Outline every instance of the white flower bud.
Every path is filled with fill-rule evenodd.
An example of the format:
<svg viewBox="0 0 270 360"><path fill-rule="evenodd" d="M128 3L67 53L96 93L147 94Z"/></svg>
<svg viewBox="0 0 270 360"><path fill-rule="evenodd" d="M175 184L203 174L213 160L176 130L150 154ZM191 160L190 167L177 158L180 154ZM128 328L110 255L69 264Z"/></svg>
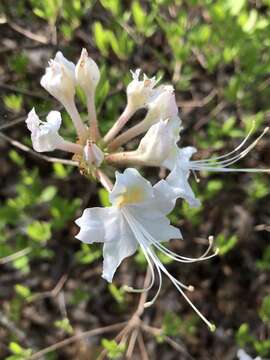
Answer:
<svg viewBox="0 0 270 360"><path fill-rule="evenodd" d="M155 166L162 166L165 160L170 157L173 152L178 148L176 144L179 138L180 126L180 118L175 118L172 120L161 120L157 123L151 126L139 144L138 148L135 152L137 157L144 161L150 165Z"/></svg>
<svg viewBox="0 0 270 360"><path fill-rule="evenodd" d="M139 80L141 70L139 69L138 69L134 72L131 71L133 79L129 84L127 87L127 106L135 112L137 110L146 106L149 100L153 95L154 91L153 89L157 82L156 78L154 77L150 79L144 74L143 76L143 80Z"/></svg>
<svg viewBox="0 0 270 360"><path fill-rule="evenodd" d="M101 165L104 159L104 154L100 148L94 143L93 142L88 140L86 146L85 144L84 150L83 152L85 161L90 165L94 165L98 167Z"/></svg>
<svg viewBox="0 0 270 360"><path fill-rule="evenodd" d="M42 122L36 113L34 107L29 113L26 122L28 128L31 132L31 137L34 150L38 152L52 151L56 149L61 147L61 146L65 141L59 134L58 132L61 125L61 116L60 112L56 111L52 111L48 114L46 122Z"/></svg>
<svg viewBox="0 0 270 360"><path fill-rule="evenodd" d="M55 58L49 61L49 65L46 69L45 75L41 79L41 85L54 97L59 101L64 104L69 103L73 99L75 92L75 84L76 86L75 77L75 65L71 62L66 59L61 52L57 52Z"/></svg>
<svg viewBox="0 0 270 360"><path fill-rule="evenodd" d="M161 86L156 90L154 95L148 104L148 112L143 122L150 125L156 122L160 119L169 119L177 117L178 113L178 108L175 99L174 88L170 85Z"/></svg>
<svg viewBox="0 0 270 360"><path fill-rule="evenodd" d="M76 80L78 85L83 89L86 94L94 94L95 92L96 87L100 79L100 72L98 67L96 63L93 59L89 57L86 49L82 49L81 55L76 65L75 72Z"/></svg>

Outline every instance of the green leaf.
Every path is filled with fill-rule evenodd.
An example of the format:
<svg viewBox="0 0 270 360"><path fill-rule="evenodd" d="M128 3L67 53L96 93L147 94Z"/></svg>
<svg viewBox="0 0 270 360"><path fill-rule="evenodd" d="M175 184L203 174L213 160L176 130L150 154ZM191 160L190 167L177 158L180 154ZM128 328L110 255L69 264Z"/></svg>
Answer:
<svg viewBox="0 0 270 360"><path fill-rule="evenodd" d="M51 224L46 222L40 221L33 221L27 228L27 233L30 238L35 241L41 242L45 242L49 240L51 237Z"/></svg>
<svg viewBox="0 0 270 360"><path fill-rule="evenodd" d="M102 344L103 348L107 350L109 359L117 359L121 357L125 351L126 347L126 345L124 344L117 344L115 340L109 340L104 338L103 340L102 338Z"/></svg>
<svg viewBox="0 0 270 360"><path fill-rule="evenodd" d="M264 297L261 307L259 311L259 315L264 323L270 325L270 295L268 295Z"/></svg>
<svg viewBox="0 0 270 360"><path fill-rule="evenodd" d="M47 186L42 192L40 196L40 202L48 202L50 201L56 196L57 192L57 188L54 186Z"/></svg>
<svg viewBox="0 0 270 360"><path fill-rule="evenodd" d="M219 255L223 256L224 255L234 248L237 243L238 239L236 235L234 235L228 238L223 234L219 234L216 239L215 244L216 246L219 250Z"/></svg>
<svg viewBox="0 0 270 360"><path fill-rule="evenodd" d="M15 286L15 290L17 294L21 297L26 300L30 298L32 295L31 290L27 287L20 284L16 284Z"/></svg>
<svg viewBox="0 0 270 360"><path fill-rule="evenodd" d="M111 205L109 198L109 192L105 189L101 188L103 189L99 189L98 193L100 202L103 207L110 207Z"/></svg>
<svg viewBox="0 0 270 360"><path fill-rule="evenodd" d="M228 7L232 15L234 16L238 15L246 4L247 1L245 0L226 0L227 4Z"/></svg>
<svg viewBox="0 0 270 360"><path fill-rule="evenodd" d="M3 100L6 107L10 110L16 113L20 112L22 109L23 102L23 98L22 95L12 94L11 94L3 97Z"/></svg>
<svg viewBox="0 0 270 360"><path fill-rule="evenodd" d="M131 6L132 14L133 18L136 25L139 31L142 31L144 28L146 24L146 15L144 11L139 2L139 1L136 0L132 2L132 8Z"/></svg>
<svg viewBox="0 0 270 360"><path fill-rule="evenodd" d="M55 327L64 331L66 334L71 335L75 332L74 331L72 327L68 318L63 318L65 319L58 320L54 322Z"/></svg>
<svg viewBox="0 0 270 360"><path fill-rule="evenodd" d="M250 334L250 329L248 324L247 323L243 323L239 328L236 334L236 339L237 343L241 349L242 348L244 347L248 344L252 343L254 339Z"/></svg>
<svg viewBox="0 0 270 360"><path fill-rule="evenodd" d="M122 288L118 288L112 283L108 285L109 290L111 294L118 304L123 304L125 301L125 292Z"/></svg>
<svg viewBox="0 0 270 360"><path fill-rule="evenodd" d="M103 55L106 56L108 55L109 44L108 37L109 32L105 30L100 22L95 22L93 26L93 30L95 42L97 46Z"/></svg>

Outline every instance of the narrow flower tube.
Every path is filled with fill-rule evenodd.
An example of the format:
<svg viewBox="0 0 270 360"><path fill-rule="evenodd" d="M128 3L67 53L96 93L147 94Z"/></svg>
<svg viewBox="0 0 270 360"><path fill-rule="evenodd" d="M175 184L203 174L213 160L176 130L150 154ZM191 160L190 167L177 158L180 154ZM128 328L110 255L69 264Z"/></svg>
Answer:
<svg viewBox="0 0 270 360"><path fill-rule="evenodd" d="M131 71L133 79L127 87L127 105L119 118L113 126L105 136L104 139L105 143L109 143L120 131L136 111L144 107L146 107L152 97L153 97L156 90L154 88L158 81L155 77L149 78L143 73L143 80L140 80L140 74L142 70L138 69L134 72Z"/></svg>
<svg viewBox="0 0 270 360"><path fill-rule="evenodd" d="M178 115L178 110L175 99L174 90L172 86L166 85L160 87L156 89L154 94L147 105L148 111L145 118L141 122L134 126L129 129L117 137L109 144L109 148L112 150L116 149L122 145L129 141L135 137L147 131L152 125L156 123L161 119L175 119Z"/></svg>
<svg viewBox="0 0 270 360"><path fill-rule="evenodd" d="M31 132L31 137L34 150L38 152L52 151L58 149L73 153L82 154L82 148L80 145L72 143L63 139L58 132L60 128L62 120L60 112L56 111L52 111L48 114L46 122L41 121L33 108L29 113L26 122L28 128Z"/></svg>
<svg viewBox="0 0 270 360"><path fill-rule="evenodd" d="M163 166L164 161L170 156L170 154L175 152L177 148L176 144L179 139L180 128L181 120L176 116L174 119L168 120L161 120L157 123L151 126L140 142L137 150L128 152L116 153L107 155L106 160L115 164L121 165L126 164L130 165L153 166Z"/></svg>

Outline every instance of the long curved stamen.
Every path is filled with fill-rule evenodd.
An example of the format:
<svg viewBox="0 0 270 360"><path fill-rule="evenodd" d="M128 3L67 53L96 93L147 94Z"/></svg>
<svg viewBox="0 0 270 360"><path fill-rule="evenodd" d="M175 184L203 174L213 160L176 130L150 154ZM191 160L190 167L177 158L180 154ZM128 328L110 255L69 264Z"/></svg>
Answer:
<svg viewBox="0 0 270 360"><path fill-rule="evenodd" d="M247 135L244 139L235 149L228 153L220 156L206 159L200 160L195 160L194 162L198 163L207 162L209 161L210 162L222 159L222 158L226 158L226 157L230 156L242 148L247 141L250 137L253 131L254 131L255 125L255 121L253 121L252 126Z"/></svg>
<svg viewBox="0 0 270 360"><path fill-rule="evenodd" d="M172 276L161 262L155 254L156 261L155 265L160 267L160 268L168 277L172 282L177 289L185 299L187 302L192 308L206 324L210 329L212 331L216 330L215 329L215 325L211 323L206 318L192 302L189 298L184 292L179 285L178 280L173 276Z"/></svg>
<svg viewBox="0 0 270 360"><path fill-rule="evenodd" d="M138 240L142 249L146 248L148 252L148 253L157 269L157 266L155 260L156 254L154 258L153 255L153 251L150 251L151 246L154 240L155 243L156 241L136 220L135 218L126 212L126 217L131 227L134 234ZM194 287L190 285L186 285L179 281L179 280L175 279L176 282L177 280L178 285L188 291L193 291Z"/></svg>
<svg viewBox="0 0 270 360"><path fill-rule="evenodd" d="M211 171L216 172L244 172L249 173L247 172L254 173L270 173L270 169L264 169L248 168L244 168L238 169L230 168L228 169L224 167L225 168L211 167L206 167L200 166L202 167L196 167L196 170L193 166L192 169L199 171L203 170L211 172Z"/></svg>
<svg viewBox="0 0 270 360"><path fill-rule="evenodd" d="M246 168L238 169L224 169L227 167L237 162L241 159L245 157L257 144L260 140L266 133L269 129L268 126L257 139L244 150L241 153L234 156L226 160L221 161L217 161L216 164L213 158L211 164L211 159L208 159L204 161L190 161L190 169L193 170L201 170L227 172L232 172L236 171L241 172L269 172L269 169L254 169L250 168L250 169Z"/></svg>
<svg viewBox="0 0 270 360"><path fill-rule="evenodd" d="M140 246L143 252L148 264L150 270L151 276L151 281L149 285L147 287L143 288L135 288L125 285L123 287L124 291L129 292L136 293L140 293L147 292L153 287L155 280L155 275L153 266L151 260L150 260L146 250L145 247L140 244Z"/></svg>
<svg viewBox="0 0 270 360"><path fill-rule="evenodd" d="M145 236L147 240L148 237L149 241L148 242L152 245L154 245L160 251L164 254L170 258L179 262L186 263L193 263L210 259L218 254L218 248L212 255L208 256L207 255L211 249L213 244L213 238L209 236L209 244L207 249L206 250L200 257L196 258L191 258L182 256L175 253L169 249L152 237L150 233L148 233L144 227L135 219L133 220L136 224L141 230Z"/></svg>
<svg viewBox="0 0 270 360"><path fill-rule="evenodd" d="M144 307L148 307L154 303L158 296L161 290L162 284L162 278L161 273L159 268L152 257L152 253L149 250L149 248L147 244L146 244L142 235L136 228L136 223L134 227L133 218L134 217L130 216L123 208L123 213L130 226L132 231L133 231L134 235L139 243L142 250L147 260L149 265L152 272L152 280L150 286L144 289L133 289L136 290L132 292L141 292L148 291L153 285L155 278L153 267L148 255L149 254L152 259L158 273L159 279L159 286L157 291L154 297L150 302L146 302L144 306Z"/></svg>
<svg viewBox="0 0 270 360"><path fill-rule="evenodd" d="M159 285L158 289L156 293L152 299L152 300L149 301L144 304L144 308L146 308L152 306L154 302L155 302L158 297L162 287L162 277L160 269L156 264L154 260L153 261L156 267L158 273L159 279ZM147 250L150 256L152 255L150 248L147 249L149 250Z"/></svg>
<svg viewBox="0 0 270 360"><path fill-rule="evenodd" d="M145 234L141 233L141 228L139 231L137 228L137 222L132 215L123 209L123 213L126 219L129 224L131 229L140 245L143 251L147 251L148 254L152 260L158 272L159 276L159 286L158 290L153 299L145 304L146 308L147 307L151 306L155 301L159 294L161 290L162 281L161 270L170 279L177 289L185 299L192 308L198 315L207 325L211 331L215 331L215 325L209 322L191 301L181 288L183 284L178 280L172 276L161 262L157 256L154 251L151 250L151 241L147 239ZM150 244L145 244L145 238Z"/></svg>
<svg viewBox="0 0 270 360"><path fill-rule="evenodd" d="M199 310L192 302L184 292L181 288L181 287L178 280L172 276L158 258L154 252L151 252L153 262L155 263L156 267L160 268L163 272L170 279L177 289L185 299L192 308L197 314L207 325L210 329L212 331L216 330L215 329L215 325L213 324L205 318L205 317Z"/></svg>

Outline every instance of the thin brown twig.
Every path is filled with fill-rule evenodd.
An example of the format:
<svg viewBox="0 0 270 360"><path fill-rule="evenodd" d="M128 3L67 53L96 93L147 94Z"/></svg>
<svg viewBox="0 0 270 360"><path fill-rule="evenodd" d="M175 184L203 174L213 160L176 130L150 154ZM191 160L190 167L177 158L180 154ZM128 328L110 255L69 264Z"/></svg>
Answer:
<svg viewBox="0 0 270 360"><path fill-rule="evenodd" d="M149 360L148 353L147 355L147 350L145 346L145 344L142 333L140 332L142 331L139 331L138 338L138 344L141 354L141 360Z"/></svg>
<svg viewBox="0 0 270 360"><path fill-rule="evenodd" d="M48 44L49 42L49 40L45 37L42 35L36 34L26 29L15 23L8 20L7 23L13 30L30 39L31 40L35 41L42 44Z"/></svg>
<svg viewBox="0 0 270 360"><path fill-rule="evenodd" d="M194 359L188 352L185 348L186 347L182 346L168 336L163 334L163 338L165 342L166 342L177 351L182 354L185 354L189 359L194 360ZM149 324L142 323L141 326L142 330L153 335L153 336L157 336L162 335L163 331L161 328L158 328L147 325Z"/></svg>
<svg viewBox="0 0 270 360"><path fill-rule="evenodd" d="M0 84L0 88L10 91L20 93L24 95L30 96L33 97L44 100L48 100L49 102L49 98L40 94L24 89L19 88L11 85L4 84Z"/></svg>
<svg viewBox="0 0 270 360"><path fill-rule="evenodd" d="M11 121L0 126L0 131L5 130L11 127L20 123L21 123L25 122L26 116L26 115L22 116L21 116L13 120L11 120Z"/></svg>
<svg viewBox="0 0 270 360"><path fill-rule="evenodd" d="M25 145L17 141L2 133L0 133L0 138L1 138L9 143L13 146L36 157L42 160L44 160L51 163L61 163L65 165L78 166L78 163L74 161L71 160L58 158L54 157L50 157L46 155L41 155L41 154L34 151L32 149Z"/></svg>
<svg viewBox="0 0 270 360"><path fill-rule="evenodd" d="M130 319L125 326L114 339L116 341L122 341L123 337L128 336L128 334L132 331L136 329L140 330L141 322L140 317L142 314L144 310L144 306L147 296L147 292L143 292L140 296L139 302L137 307L135 311ZM146 287L149 282L150 278L150 268L148 267L145 277L144 282L144 287ZM103 360L107 354L107 350L105 348L100 354L97 359L98 360Z"/></svg>
<svg viewBox="0 0 270 360"><path fill-rule="evenodd" d="M5 130L16 125L20 123L24 123L26 119L27 115L27 114L23 115L22 115L8 122L3 124L4 125L0 125L0 131ZM56 107L57 112L58 111L61 111L63 108L62 104L61 106ZM47 116L48 112L44 112L39 115L41 117Z"/></svg>
<svg viewBox="0 0 270 360"><path fill-rule="evenodd" d="M14 253L10 255L3 258L0 258L0 265L3 265L13 261L17 259L26 255L32 251L33 250L29 247L28 247L24 249Z"/></svg>
<svg viewBox="0 0 270 360"><path fill-rule="evenodd" d="M119 323L107 326L94 329L78 334L66 339L54 344L35 353L29 357L29 360L35 360L39 359L46 354L64 347L84 338L96 336L104 333L111 332L117 330L122 327L127 323L125 322L121 323Z"/></svg>
<svg viewBox="0 0 270 360"><path fill-rule="evenodd" d="M133 330L131 334L129 344L126 353L126 358L128 359L132 359L133 352L134 350L138 335L139 331L139 329L137 328Z"/></svg>
<svg viewBox="0 0 270 360"><path fill-rule="evenodd" d="M55 297L59 294L65 283L67 279L68 275L66 274L64 274L60 279L52 290L34 294L30 299L29 302L33 302L47 297Z"/></svg>
<svg viewBox="0 0 270 360"><path fill-rule="evenodd" d="M196 99L189 101L182 101L184 102L178 101L177 104L180 107L186 108L185 107L191 108L202 107L206 105L216 96L217 92L216 88L215 90L214 88L209 94L202 99L198 99L197 101Z"/></svg>

